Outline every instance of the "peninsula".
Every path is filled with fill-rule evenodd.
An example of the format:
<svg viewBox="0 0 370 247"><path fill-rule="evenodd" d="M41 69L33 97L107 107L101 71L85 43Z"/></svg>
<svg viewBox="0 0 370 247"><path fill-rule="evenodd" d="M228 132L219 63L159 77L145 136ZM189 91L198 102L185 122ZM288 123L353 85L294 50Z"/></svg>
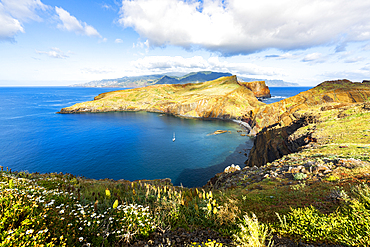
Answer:
<svg viewBox="0 0 370 247"><path fill-rule="evenodd" d="M236 76L229 76L202 83L172 84L155 85L142 88L138 88L126 90L122 90L100 94L92 101L76 104L70 107L63 108L59 113L107 112L114 111L144 111L171 114L176 116L196 118L240 119L254 109L261 107L266 104L259 101L256 97L270 97L270 93L268 88L264 82L239 83Z"/></svg>

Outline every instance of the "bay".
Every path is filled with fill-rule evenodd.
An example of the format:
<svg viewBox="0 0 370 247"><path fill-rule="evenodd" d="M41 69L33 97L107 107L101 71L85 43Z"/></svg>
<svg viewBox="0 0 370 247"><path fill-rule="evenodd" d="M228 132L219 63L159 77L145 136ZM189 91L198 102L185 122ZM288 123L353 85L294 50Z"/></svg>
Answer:
<svg viewBox="0 0 370 247"><path fill-rule="evenodd" d="M36 87L2 87L0 91L0 165L13 170L44 173L53 172L62 172L97 179L124 179L132 181L139 179L155 179L170 178L175 185L183 185L189 187L202 186L217 173L222 171L227 165L236 164L242 166L246 158L246 154L253 144L253 140L237 132L241 127L231 121L186 119L156 113L138 112L124 112L69 114L55 114L62 108L80 102L91 100L100 93L117 90L113 88ZM280 100L286 90L282 88L273 93L277 96L271 99ZM219 129L231 132L219 135L208 135ZM296 88L288 94L296 94L299 90L303 91L307 88ZM176 142L172 141L174 132L176 136Z"/></svg>

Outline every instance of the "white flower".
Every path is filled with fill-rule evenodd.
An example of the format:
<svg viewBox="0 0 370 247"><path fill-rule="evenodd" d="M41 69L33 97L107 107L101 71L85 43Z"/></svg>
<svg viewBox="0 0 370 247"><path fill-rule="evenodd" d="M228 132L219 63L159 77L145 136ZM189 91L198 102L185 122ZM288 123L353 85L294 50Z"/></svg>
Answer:
<svg viewBox="0 0 370 247"><path fill-rule="evenodd" d="M62 210L58 213L61 214L65 213L64 212L64 210Z"/></svg>
<svg viewBox="0 0 370 247"><path fill-rule="evenodd" d="M80 226L79 230L83 230L82 226L81 228Z"/></svg>
<svg viewBox="0 0 370 247"><path fill-rule="evenodd" d="M34 230L32 229L26 231L26 235L31 234L32 234Z"/></svg>
<svg viewBox="0 0 370 247"><path fill-rule="evenodd" d="M80 236L79 241L82 242L84 238L82 236L81 238Z"/></svg>

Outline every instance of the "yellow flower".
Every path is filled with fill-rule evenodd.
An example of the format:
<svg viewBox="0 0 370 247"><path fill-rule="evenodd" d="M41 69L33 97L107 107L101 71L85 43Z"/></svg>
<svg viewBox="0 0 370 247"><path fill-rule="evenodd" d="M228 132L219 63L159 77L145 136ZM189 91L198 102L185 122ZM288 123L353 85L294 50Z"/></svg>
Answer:
<svg viewBox="0 0 370 247"><path fill-rule="evenodd" d="M105 191L107 197L110 198L111 195L109 190L108 187Z"/></svg>
<svg viewBox="0 0 370 247"><path fill-rule="evenodd" d="M218 210L217 209L215 206L213 209L213 214L216 214Z"/></svg>
<svg viewBox="0 0 370 247"><path fill-rule="evenodd" d="M114 204L113 205L114 210L116 207L117 209L118 204L118 200L115 200Z"/></svg>

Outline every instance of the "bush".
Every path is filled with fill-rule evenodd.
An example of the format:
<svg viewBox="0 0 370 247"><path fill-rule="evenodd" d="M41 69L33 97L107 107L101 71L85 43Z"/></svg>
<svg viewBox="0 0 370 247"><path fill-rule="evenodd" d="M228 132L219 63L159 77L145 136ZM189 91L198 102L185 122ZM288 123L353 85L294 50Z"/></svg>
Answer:
<svg viewBox="0 0 370 247"><path fill-rule="evenodd" d="M256 215L252 213L252 217L251 218L247 215L249 214L244 215L243 220L241 224L239 224L240 231L236 234L235 233L234 238L239 247L261 247L266 246L265 243L268 242L268 246L272 246L271 239L272 238L269 233L268 227L267 226L263 224L258 222Z"/></svg>
<svg viewBox="0 0 370 247"><path fill-rule="evenodd" d="M356 198L346 199L346 204L331 214L324 214L312 206L303 208L292 209L288 215L282 217L278 216L280 223L278 230L280 234L309 242L324 242L336 244L341 244L353 246L370 246L370 214L369 205L370 197L369 188L366 184L352 188Z"/></svg>

